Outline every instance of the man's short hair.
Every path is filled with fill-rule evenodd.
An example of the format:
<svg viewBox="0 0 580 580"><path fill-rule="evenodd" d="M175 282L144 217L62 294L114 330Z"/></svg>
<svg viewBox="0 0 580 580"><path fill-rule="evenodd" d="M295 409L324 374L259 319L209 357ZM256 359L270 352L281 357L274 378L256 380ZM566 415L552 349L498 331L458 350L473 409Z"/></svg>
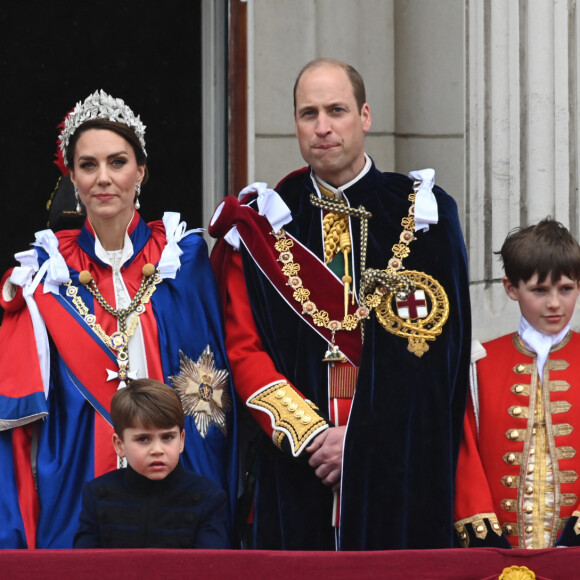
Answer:
<svg viewBox="0 0 580 580"><path fill-rule="evenodd" d="M303 74L307 71L325 66L333 66L341 69L345 71L351 83L359 112L366 102L366 94L365 85L361 75L355 68L348 64L338 60L326 58L318 58L307 63L302 69L298 75L294 85L293 93L294 105L294 110L296 110L296 95L298 84Z"/></svg>
<svg viewBox="0 0 580 580"><path fill-rule="evenodd" d="M500 251L495 253L500 255L504 267L505 275L514 286L518 286L520 281L527 282L537 272L538 282L543 283L549 274L553 283L557 282L562 276L566 276L575 281L580 280L580 246L568 229L559 222L547 217L535 225L522 228L517 228L510 233L504 242Z"/></svg>
<svg viewBox="0 0 580 580"><path fill-rule="evenodd" d="M116 434L122 438L123 431L127 428L134 428L138 426L148 429L156 428L163 429L178 426L181 432L184 427L185 418L180 397L174 389L166 384L149 378L131 381L127 387L118 390L112 398L111 407L111 418Z"/></svg>

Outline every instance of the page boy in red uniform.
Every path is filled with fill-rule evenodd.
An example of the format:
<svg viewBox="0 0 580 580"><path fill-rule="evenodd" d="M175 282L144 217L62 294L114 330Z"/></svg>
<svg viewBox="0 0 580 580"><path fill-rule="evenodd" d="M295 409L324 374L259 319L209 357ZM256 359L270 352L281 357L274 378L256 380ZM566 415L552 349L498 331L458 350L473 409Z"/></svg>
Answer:
<svg viewBox="0 0 580 580"><path fill-rule="evenodd" d="M580 545L578 517L580 457L580 420L576 411L580 406L580 380L577 367L580 356L580 335L570 330L570 323L579 293L580 267L580 245L563 225L551 219L545 219L536 225L516 230L508 235L499 253L505 270L504 287L509 297L519 303L521 318L518 331L483 344L486 354L477 363L477 377L469 398L456 480L455 525L462 546L492 546L526 548L547 548L556 545Z"/></svg>

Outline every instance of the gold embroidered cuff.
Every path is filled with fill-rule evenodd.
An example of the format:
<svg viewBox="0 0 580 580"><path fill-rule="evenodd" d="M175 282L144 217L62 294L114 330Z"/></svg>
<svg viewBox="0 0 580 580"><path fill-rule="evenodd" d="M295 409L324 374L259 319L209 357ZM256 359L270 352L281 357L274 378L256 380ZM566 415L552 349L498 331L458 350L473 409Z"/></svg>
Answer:
<svg viewBox="0 0 580 580"><path fill-rule="evenodd" d="M274 430L273 439L275 445L281 449L284 436L287 436L293 456L297 457L311 441L318 434L329 426L325 419L316 413L315 406L306 400L287 382L280 382L262 389L255 393L245 403L251 408L266 412L271 418Z"/></svg>
<svg viewBox="0 0 580 580"><path fill-rule="evenodd" d="M455 522L454 526L458 534L460 543L462 547L469 547L469 535L467 531L467 525L472 525L476 537L483 540L487 537L488 529L484 521L485 519L489 520L492 530L499 536L501 536L502 532L497 516L493 513L481 513Z"/></svg>
<svg viewBox="0 0 580 580"><path fill-rule="evenodd" d="M281 450L283 449L283 442L286 436L285 436L284 432L280 431L274 431L272 439L276 447Z"/></svg>

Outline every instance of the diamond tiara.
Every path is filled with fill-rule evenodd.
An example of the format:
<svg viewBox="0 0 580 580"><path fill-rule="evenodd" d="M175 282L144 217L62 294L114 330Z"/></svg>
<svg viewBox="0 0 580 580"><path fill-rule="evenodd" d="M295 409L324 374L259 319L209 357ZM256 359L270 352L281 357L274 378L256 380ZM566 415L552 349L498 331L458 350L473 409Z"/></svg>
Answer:
<svg viewBox="0 0 580 580"><path fill-rule="evenodd" d="M141 121L139 116L135 117L133 111L120 99L110 96L102 90L95 92L85 99L84 103L78 102L73 110L65 119L64 128L59 136L60 146L64 159L64 163L67 167L67 149L71 138L75 131L85 122L94 119L102 119L122 123L132 128L136 134L146 157L145 142L145 126Z"/></svg>

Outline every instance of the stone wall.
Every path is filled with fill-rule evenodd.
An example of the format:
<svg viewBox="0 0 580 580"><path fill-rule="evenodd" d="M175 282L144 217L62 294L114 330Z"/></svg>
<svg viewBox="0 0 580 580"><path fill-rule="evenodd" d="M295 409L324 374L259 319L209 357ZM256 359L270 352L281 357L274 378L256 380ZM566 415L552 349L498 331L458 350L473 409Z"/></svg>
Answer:
<svg viewBox="0 0 580 580"><path fill-rule="evenodd" d="M519 318L518 306L504 296L501 265L494 254L511 228L532 223L550 214L578 234L578 17L575 0L325 0L248 0L249 130L249 177L273 185L288 172L303 165L294 134L292 96L293 81L302 66L313 58L325 56L344 60L354 65L364 77L373 121L366 148L381 169L403 172L424 167L435 167L438 183L457 200L469 254L475 337L483 341L515 329Z"/></svg>

